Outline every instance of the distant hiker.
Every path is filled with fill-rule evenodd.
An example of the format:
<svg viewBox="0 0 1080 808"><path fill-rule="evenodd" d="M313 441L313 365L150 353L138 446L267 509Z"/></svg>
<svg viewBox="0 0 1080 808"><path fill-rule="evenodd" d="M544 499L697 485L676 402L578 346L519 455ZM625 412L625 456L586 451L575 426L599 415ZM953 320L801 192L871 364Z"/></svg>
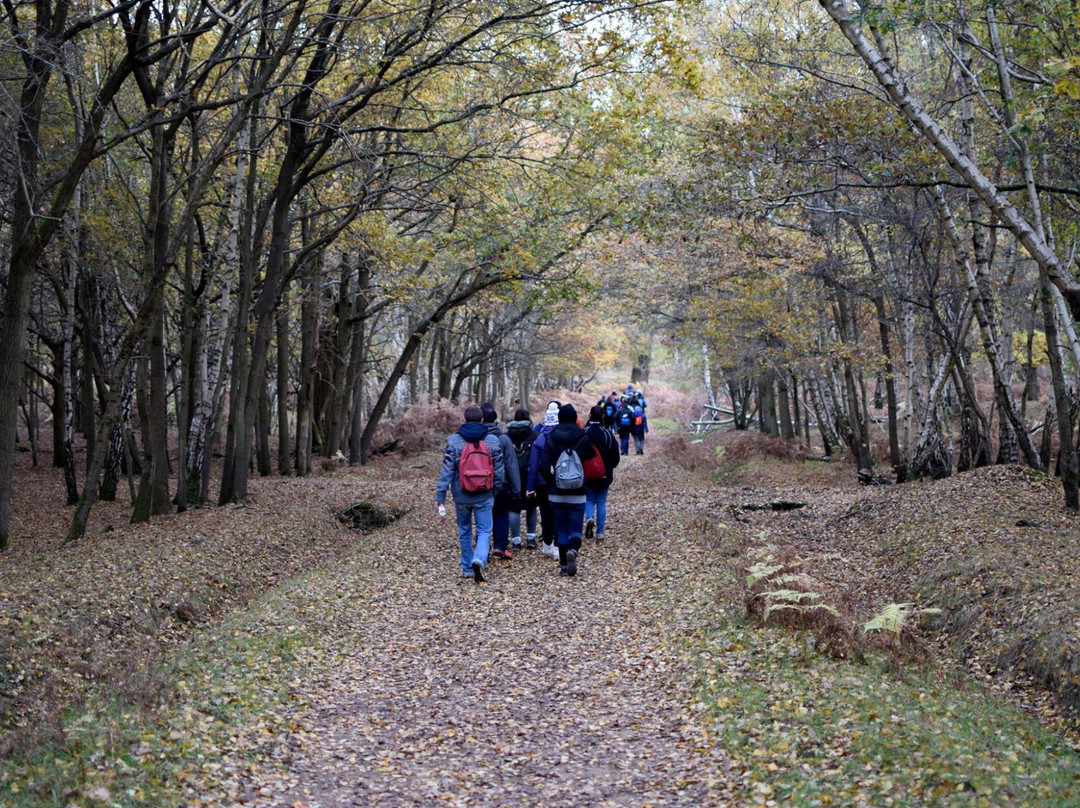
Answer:
<svg viewBox="0 0 1080 808"><path fill-rule="evenodd" d="M528 410L519 407L514 414L513 420L507 424L506 432L513 445L518 468L521 490L520 495L510 508L509 517L509 531L512 548L521 549L521 510L526 511L526 525L525 546L534 550L537 546L536 534L537 520L537 504L535 499L530 500L524 496L528 480L529 460L533 443L536 437Z"/></svg>
<svg viewBox="0 0 1080 808"><path fill-rule="evenodd" d="M634 416L633 407L628 400L623 400L616 414L616 424L620 445L620 451L622 455L627 455L629 451L629 444L633 426Z"/></svg>
<svg viewBox="0 0 1080 808"><path fill-rule="evenodd" d="M446 490L450 490L454 502L461 549L460 562L463 576L472 576L478 584L484 581L483 569L488 559L492 526L492 513L495 491L503 486L505 478L505 467L502 448L498 439L490 434L482 422L483 415L480 406L471 405L464 410L464 424L448 438L435 498L436 508L445 513ZM473 543L473 525L475 521L475 550Z"/></svg>
<svg viewBox="0 0 1080 808"><path fill-rule="evenodd" d="M639 404L633 407L631 433L634 440L636 455L644 455L644 445L645 435L649 430L647 417L642 406Z"/></svg>
<svg viewBox="0 0 1080 808"><path fill-rule="evenodd" d="M577 572L586 500L586 477L585 464L594 459L598 453L585 437L584 429L577 425L577 412L571 404L565 404L558 411L558 424L546 437L540 461L540 471L547 483L548 497L554 520L561 575L574 576Z"/></svg>
<svg viewBox="0 0 1080 808"><path fill-rule="evenodd" d="M560 558L555 543L555 531L554 516L551 510L547 482L541 473L541 457L548 435L558 424L559 411L561 404L557 401L550 401L546 408L543 422L536 427L537 436L532 445L530 456L526 487L526 497L535 502L539 512L541 527L541 536L540 549L543 554L554 559Z"/></svg>
<svg viewBox="0 0 1080 808"><path fill-rule="evenodd" d="M606 508L608 492L613 479L613 471L620 461L620 451L615 438L609 429L604 426L604 410L599 406L593 406L585 430L585 437L599 453L604 465L604 475L600 477L587 477L586 482L585 532L583 538L590 539L595 537L598 542L605 538Z"/></svg>
<svg viewBox="0 0 1080 808"><path fill-rule="evenodd" d="M495 559L510 560L513 556L509 548L510 528L510 513L515 502L519 500L523 491L517 464L513 460L515 456L513 442L501 429L497 421L497 411L492 403L486 402L481 406L482 422L488 430L488 434L496 437L500 444L505 465L504 484L496 489L492 514L492 538L493 548L491 554Z"/></svg>
<svg viewBox="0 0 1080 808"><path fill-rule="evenodd" d="M601 398L598 404L602 409L602 424L605 429L610 430L614 430L615 426L616 413L618 408L618 395L614 390L611 395Z"/></svg>

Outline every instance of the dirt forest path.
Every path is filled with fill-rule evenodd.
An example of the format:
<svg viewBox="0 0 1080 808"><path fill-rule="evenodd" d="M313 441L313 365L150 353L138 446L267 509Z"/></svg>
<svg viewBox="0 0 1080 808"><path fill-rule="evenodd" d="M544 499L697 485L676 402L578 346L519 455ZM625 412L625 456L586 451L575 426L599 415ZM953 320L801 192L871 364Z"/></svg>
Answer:
<svg viewBox="0 0 1080 808"><path fill-rule="evenodd" d="M366 548L333 567L347 609L337 616L339 650L345 661L331 677L296 696L308 706L296 720L296 731L253 770L240 787L248 803L267 806L484 805L718 805L727 803L731 792L724 774L729 765L722 748L709 742L695 716L690 688L693 677L669 640L693 626L697 610L708 603L717 554L677 528L681 502L654 484L655 468L649 457L630 456L618 468L610 499L606 542L584 544L577 578L559 578L557 564L536 551L524 551L511 562L490 562L484 585L457 576L457 537L452 517L440 519L433 510L434 468L416 469L415 481L397 491L410 515L373 535Z"/></svg>

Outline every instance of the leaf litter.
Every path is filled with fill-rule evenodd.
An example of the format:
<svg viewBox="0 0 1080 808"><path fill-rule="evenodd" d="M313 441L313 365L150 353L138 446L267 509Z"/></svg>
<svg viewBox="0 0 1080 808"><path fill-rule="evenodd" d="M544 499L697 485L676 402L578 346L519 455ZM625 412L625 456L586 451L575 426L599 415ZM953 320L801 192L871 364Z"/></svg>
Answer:
<svg viewBox="0 0 1080 808"><path fill-rule="evenodd" d="M980 804L1068 804L1076 795L1042 779L1051 768L1075 787L1078 767L1061 703L1001 654L1001 637L1059 611L1068 595L1068 515L1061 512L1054 485L1016 470L991 469L928 485L861 490L843 478L806 477L790 463L721 486L651 453L620 465L610 501L607 541L585 545L578 578L560 580L555 563L532 551L490 566L487 584L458 577L456 528L430 507L438 456L404 469L385 463L303 480L256 480L248 507L199 510L94 535L74 549L28 543L0 560L0 604L14 629L6 651L9 665L23 672L18 697L23 708L47 694L82 694L82 723L67 721L54 743L79 750L49 786L67 782L67 805L505 805ZM743 615L744 584L737 571L748 549L766 543L794 546L828 601L863 619L892 602L912 602L945 610L935 633L919 632L938 664L914 670L834 661L811 652L796 631L760 626ZM107 656L131 665L130 638L142 638L144 675L163 679L144 707L108 708ZM375 532L359 533L340 527L334 513L361 499L405 514ZM17 796L44 792L43 769L24 755L0 767L0 784ZM988 693L1020 705L1058 733L1048 735L1002 705L997 727L976 727ZM1012 558L1041 530L1040 550L1025 550L1033 578L1002 586L1013 566L985 556L991 547ZM91 666L68 655L70 635L82 631ZM980 613L948 599L980 584ZM746 509L747 502L806 501L799 510ZM954 659L991 689L965 684L951 670ZM1041 526L1019 529L1018 516Z"/></svg>

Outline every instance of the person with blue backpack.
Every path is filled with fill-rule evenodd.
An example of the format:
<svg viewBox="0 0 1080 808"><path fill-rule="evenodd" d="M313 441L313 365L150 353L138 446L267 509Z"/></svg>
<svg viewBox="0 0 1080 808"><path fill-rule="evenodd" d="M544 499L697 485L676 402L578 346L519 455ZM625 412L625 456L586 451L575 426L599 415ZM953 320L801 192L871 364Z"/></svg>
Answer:
<svg viewBox="0 0 1080 808"><path fill-rule="evenodd" d="M614 431L616 422L616 415L618 408L618 398L617 394L614 390L611 395L602 397L598 403L602 411L602 426L609 431Z"/></svg>
<svg viewBox="0 0 1080 808"><path fill-rule="evenodd" d="M445 502L448 489L453 498L459 535L462 576L472 576L478 585L484 581L484 568L488 559L492 529L492 515L495 491L503 486L505 478L505 467L502 449L499 441L482 423L483 414L480 406L472 405L464 410L464 424L448 438L435 498L436 509L441 516L446 514ZM475 548L473 532L475 522Z"/></svg>
<svg viewBox="0 0 1080 808"><path fill-rule="evenodd" d="M633 406L632 413L631 433L634 440L636 455L644 455L644 445L645 435L649 430L647 419L644 408L640 403Z"/></svg>
<svg viewBox="0 0 1080 808"><path fill-rule="evenodd" d="M547 485L548 498L553 516L561 575L572 577L578 572L578 556L581 546L586 500L586 464L594 462L598 454L579 425L576 411L572 404L565 404L558 410L558 425L547 435L541 454L539 470Z"/></svg>
<svg viewBox="0 0 1080 808"><path fill-rule="evenodd" d="M619 443L621 455L628 455L629 451L629 444L632 431L634 418L633 407L628 400L623 399L616 415L616 422L619 439Z"/></svg>

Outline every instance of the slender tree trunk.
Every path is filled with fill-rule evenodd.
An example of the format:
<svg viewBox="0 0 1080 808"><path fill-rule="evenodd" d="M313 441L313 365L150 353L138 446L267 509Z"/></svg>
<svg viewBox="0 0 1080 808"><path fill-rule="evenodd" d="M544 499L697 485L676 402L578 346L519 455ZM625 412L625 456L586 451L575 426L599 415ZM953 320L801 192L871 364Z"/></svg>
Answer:
<svg viewBox="0 0 1080 808"><path fill-rule="evenodd" d="M269 441L271 421L268 383L265 379L260 386L261 393L258 406L256 436L257 443L256 458L257 469L260 476L269 476L273 473Z"/></svg>
<svg viewBox="0 0 1080 808"><path fill-rule="evenodd" d="M312 438L315 373L315 358L318 352L319 305L319 290L321 275L321 257L315 256L305 264L301 310L301 333L300 376L296 412L296 473L302 477L312 471Z"/></svg>
<svg viewBox="0 0 1080 808"><path fill-rule="evenodd" d="M290 345L289 338L290 316L288 298L288 287L282 292L282 302L276 318L277 330L276 338L277 356L277 371L276 376L277 388L278 444L278 471L281 476L287 476L291 473L290 430L288 411L289 383L290 364L289 359Z"/></svg>
<svg viewBox="0 0 1080 808"><path fill-rule="evenodd" d="M1072 407L1062 365L1056 314L1051 284L1045 272L1040 272L1040 298L1046 336L1055 406L1058 412L1059 448L1058 465L1062 483L1064 500L1067 508L1074 511L1080 510L1080 471L1073 429ZM1048 423L1045 428L1050 428Z"/></svg>
<svg viewBox="0 0 1080 808"><path fill-rule="evenodd" d="M67 505L71 506L77 503L79 495L74 456L74 407L73 370L75 346L74 339L75 293L78 274L81 191L81 185L72 201L67 224L67 238L63 284L64 301L63 305L61 367L61 383L63 399L63 441L64 475Z"/></svg>

